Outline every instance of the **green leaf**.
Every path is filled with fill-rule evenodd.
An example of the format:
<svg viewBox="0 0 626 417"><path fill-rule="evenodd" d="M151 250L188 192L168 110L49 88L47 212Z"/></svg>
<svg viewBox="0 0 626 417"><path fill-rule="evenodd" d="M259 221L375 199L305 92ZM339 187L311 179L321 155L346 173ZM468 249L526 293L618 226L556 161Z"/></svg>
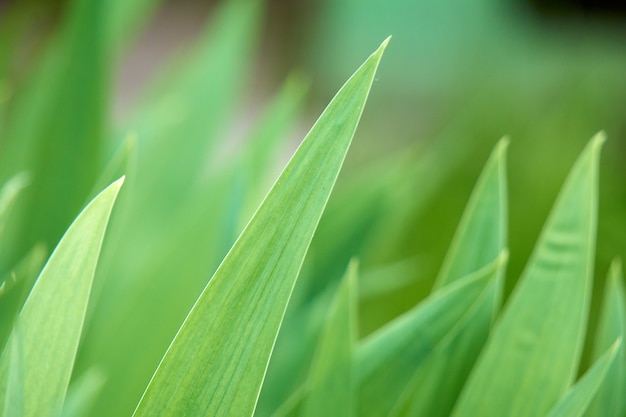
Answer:
<svg viewBox="0 0 626 417"><path fill-rule="evenodd" d="M505 268L508 258L508 253L505 249L496 262L497 269L492 278L492 285L488 286L480 297L447 337L445 342L438 346L415 373L412 380L404 391L402 398L395 406L392 416L399 416L448 417L486 341L497 313L502 285L505 273Z"/></svg>
<svg viewBox="0 0 626 417"><path fill-rule="evenodd" d="M339 288L323 329L311 367L309 378L307 383L309 390L302 406L302 417L335 416L339 417L352 415L355 403L354 396L355 391L353 377L354 348L356 344L356 321L357 317L356 308L356 280L358 265L356 261L352 261Z"/></svg>
<svg viewBox="0 0 626 417"><path fill-rule="evenodd" d="M39 274L47 258L48 254L43 245L37 245L26 256L23 260L19 262L3 281L0 287L0 346L4 346L11 332L14 322Z"/></svg>
<svg viewBox="0 0 626 417"><path fill-rule="evenodd" d="M434 352L417 372L409 388L405 391L402 402L396 406L394 415L403 416L445 417L449 415L486 340L499 308L504 278L505 269L503 265L498 271L494 283L460 326L455 336L443 347ZM504 252L506 245L507 211L505 162L508 139L502 139L492 153L480 177L464 213L434 288L444 287L466 275L486 266Z"/></svg>
<svg viewBox="0 0 626 417"><path fill-rule="evenodd" d="M374 76L387 41L377 51L361 66L336 95L307 136L195 304L161 362L135 412L135 417L183 415L206 416L252 416L271 352L294 284L312 237L344 159L364 107Z"/></svg>
<svg viewBox="0 0 626 417"><path fill-rule="evenodd" d="M225 0L215 9L190 54L172 59L175 68L160 79L139 104L140 111L126 123L116 137L118 144L130 133L136 136L136 160L130 160L136 175L128 171L126 188L120 197L103 252L98 282L103 283L96 306L77 365L82 372L95 365L101 366L109 381L91 412L93 417L125 416L131 414L165 351L193 304L237 236L223 244L220 233L229 208L226 204L232 183L229 171L206 172L219 164L209 158L215 158L234 110L252 64L261 16L261 2L257 0Z"/></svg>
<svg viewBox="0 0 626 417"><path fill-rule="evenodd" d="M622 281L621 264L616 259L611 266L607 281L599 324L592 353L592 359L596 360L618 339L624 340L626 332L626 306L624 296L624 289ZM589 417L597 416L608 417L622 416L626 403L623 396L626 385L626 358L624 352L624 347L620 344L615 361L615 366L611 366L605 379L598 391L585 415Z"/></svg>
<svg viewBox="0 0 626 417"><path fill-rule="evenodd" d="M18 318L18 323L23 343L22 361L24 365L24 417L37 417L60 412L69 382L81 333L91 286L104 234L113 204L123 181L123 177L107 188L86 207L70 227L51 256L36 282ZM4 375L7 371L9 356L4 354L0 363L0 375Z"/></svg>
<svg viewBox="0 0 626 417"><path fill-rule="evenodd" d="M28 174L24 173L19 173L6 182L0 191L0 236L3 234L9 212L15 201L23 189L27 187L30 181Z"/></svg>
<svg viewBox="0 0 626 417"><path fill-rule="evenodd" d="M105 384L106 379L103 373L96 368L91 368L78 378L70 385L62 411L59 417L84 417L89 416L89 409Z"/></svg>
<svg viewBox="0 0 626 417"><path fill-rule="evenodd" d="M96 2L85 0L71 0L58 33L53 37L34 74L16 100L6 132L6 146L0 160L0 177L4 178L19 170L27 170L32 176L32 182L26 193L27 204L21 209L23 216L19 219L23 229L14 236L14 257L19 258L36 243L43 240L49 247L54 247L64 232L83 206L97 177L105 119L107 114L109 71L113 67L108 55L110 46L105 36L103 15L107 14L107 2Z"/></svg>
<svg viewBox="0 0 626 417"><path fill-rule="evenodd" d="M573 168L550 215L524 273L494 329L462 393L452 416L459 417L473 416L490 417L494 416L526 417L544 415L558 401L573 381L580 357L585 333L591 287L596 228L598 158L604 136L599 133L589 144Z"/></svg>
<svg viewBox="0 0 626 417"><path fill-rule="evenodd" d="M621 339L613 343L613 346L599 358L592 368L586 372L584 376L579 380L551 410L546 417L582 417L586 410L589 404L596 395L599 388L606 380L607 374L612 370L618 367L615 361L616 356L621 355ZM619 396L623 393L615 387L612 387ZM608 416L605 414L593 414L594 416L603 417Z"/></svg>
<svg viewBox="0 0 626 417"><path fill-rule="evenodd" d="M4 395L4 404L3 417L20 417L24 416L24 366L22 358L23 353L22 338L19 326L15 326L13 335L9 348L9 357L8 374L6 384L6 391Z"/></svg>
<svg viewBox="0 0 626 417"><path fill-rule="evenodd" d="M497 145L487 163L475 187L444 261L434 288L440 288L462 277L483 267L494 260L506 248L507 212L506 166L506 151L508 144L508 139L503 137Z"/></svg>
<svg viewBox="0 0 626 417"><path fill-rule="evenodd" d="M357 352L357 377L359 384L359 415L364 417L389 416L397 406L406 388L417 375L422 365L431 358L433 354L453 340L467 318L472 316L477 306L481 305L486 295L492 292L497 279L500 275L506 256L501 256L498 260L486 267L436 292L415 308L396 319L367 338L361 343Z"/></svg>

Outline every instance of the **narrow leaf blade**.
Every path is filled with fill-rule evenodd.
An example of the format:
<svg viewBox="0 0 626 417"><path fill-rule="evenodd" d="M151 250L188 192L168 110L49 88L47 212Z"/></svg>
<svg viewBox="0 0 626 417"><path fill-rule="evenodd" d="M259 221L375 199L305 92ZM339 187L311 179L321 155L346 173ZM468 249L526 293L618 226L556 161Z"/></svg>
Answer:
<svg viewBox="0 0 626 417"><path fill-rule="evenodd" d="M386 41L353 75L334 98L309 133L199 298L164 357L135 412L135 417L182 415L207 416L252 416L269 359L284 312L305 254L344 159L369 92Z"/></svg>
<svg viewBox="0 0 626 417"><path fill-rule="evenodd" d="M528 417L546 414L573 382L580 357L588 312L595 243L598 163L599 152L604 138L600 133L592 140L574 166L544 228L534 252L518 285L475 367L455 409L454 417L476 416L493 417L505 415L513 417Z"/></svg>
<svg viewBox="0 0 626 417"><path fill-rule="evenodd" d="M624 340L626 328L626 305L624 297L624 289L622 281L621 264L616 260L612 264L609 274L602 307L603 308L592 354L592 359L597 359L602 356L603 352L610 348L612 343L618 339ZM615 366L611 366L605 380L594 398L585 415L589 417L597 416L608 417L615 417L623 415L625 401L623 393L626 386L626 367L626 358L623 345L620 345L615 361Z"/></svg>
<svg viewBox="0 0 626 417"><path fill-rule="evenodd" d="M469 201L445 259L434 288L439 288L485 266L498 256L506 246L507 212L506 167L506 151L508 144L508 138L502 138L492 153L481 175Z"/></svg>
<svg viewBox="0 0 626 417"><path fill-rule="evenodd" d="M325 326L322 332L315 356L312 364L308 382L309 392L304 402L302 416L307 417L327 416L348 417L353 412L354 404L353 358L356 341L356 278L358 265L356 261L352 261L338 290Z"/></svg>
<svg viewBox="0 0 626 417"><path fill-rule="evenodd" d="M386 416L391 414L399 402L407 387L416 375L420 367L439 349L446 344L446 340L453 338L458 332L459 326L494 284L502 266L502 258L498 261L435 293L423 303L379 330L361 343L357 355L357 377L359 385L359 415L365 417Z"/></svg>
<svg viewBox="0 0 626 417"><path fill-rule="evenodd" d="M49 259L36 282L18 318L18 324L23 341L24 385L24 417L37 417L60 412L67 390L81 333L92 282L104 234L114 202L123 181L123 177L108 187L87 206L72 224ZM8 356L4 354L0 366L4 373L7 366Z"/></svg>

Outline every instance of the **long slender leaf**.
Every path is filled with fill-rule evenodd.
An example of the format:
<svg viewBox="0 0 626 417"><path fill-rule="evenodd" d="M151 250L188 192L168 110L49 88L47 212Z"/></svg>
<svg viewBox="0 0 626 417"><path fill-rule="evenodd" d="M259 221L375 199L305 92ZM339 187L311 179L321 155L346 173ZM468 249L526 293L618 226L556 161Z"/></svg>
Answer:
<svg viewBox="0 0 626 417"><path fill-rule="evenodd" d="M480 305L487 294L491 293L504 263L504 257L500 257L496 262L454 283L435 293L423 303L373 334L362 342L357 353L357 377L359 384L359 415L364 417L390 415L399 402L408 385L416 375L421 366L438 350L445 346L456 335L468 316L472 316L476 307Z"/></svg>
<svg viewBox="0 0 626 417"><path fill-rule="evenodd" d="M135 412L135 417L182 415L207 416L252 416L269 359L286 306L304 257L338 174L365 104L374 76L387 41L381 46L353 75L334 98L307 136L199 298L164 357Z"/></svg>
<svg viewBox="0 0 626 417"><path fill-rule="evenodd" d="M571 171L517 287L487 343L476 365L453 413L455 417L477 416L488 417L502 416L525 417L544 415L558 401L573 381L580 358L588 313L595 243L598 164L599 152L605 137L599 133L589 144Z"/></svg>
<svg viewBox="0 0 626 417"><path fill-rule="evenodd" d="M460 278L485 266L498 256L507 245L506 241L507 219L506 160L507 138L503 138L497 145L487 163L481 175L470 199L449 249L434 288L440 288Z"/></svg>
<svg viewBox="0 0 626 417"><path fill-rule="evenodd" d="M615 361L616 356L620 355L621 339L619 339L601 356L594 365L565 395L551 410L547 417L579 417L583 416L593 398L597 395L597 392L602 383L606 381L606 376L611 370L618 367ZM601 417L607 416L604 414L593 414L596 416ZM621 394L616 387L611 387L614 389Z"/></svg>
<svg viewBox="0 0 626 417"><path fill-rule="evenodd" d="M309 391L304 401L302 413L302 417L332 416L347 417L352 414L355 403L354 399L355 389L353 378L354 351L356 343L356 285L357 265L356 261L352 261L339 288L327 319L326 325L322 332L315 356L312 364L308 383Z"/></svg>
<svg viewBox="0 0 626 417"><path fill-rule="evenodd" d="M36 282L18 318L18 324L23 341L24 387L24 417L37 417L60 412L69 382L81 333L91 286L104 234L113 204L123 181L120 179L108 187L87 206L70 227L51 256ZM0 362L0 375L4 375L7 371L9 356L4 354Z"/></svg>
<svg viewBox="0 0 626 417"><path fill-rule="evenodd" d="M612 264L609 273L603 301L600 322L595 339L592 355L593 360L598 360L617 338L623 340L626 336L626 304L622 280L621 263L616 259ZM606 417L623 416L626 401L623 394L626 387L626 357L623 343L619 347L615 361L615 365L610 368L605 380L598 391L585 415L589 417L601 416Z"/></svg>

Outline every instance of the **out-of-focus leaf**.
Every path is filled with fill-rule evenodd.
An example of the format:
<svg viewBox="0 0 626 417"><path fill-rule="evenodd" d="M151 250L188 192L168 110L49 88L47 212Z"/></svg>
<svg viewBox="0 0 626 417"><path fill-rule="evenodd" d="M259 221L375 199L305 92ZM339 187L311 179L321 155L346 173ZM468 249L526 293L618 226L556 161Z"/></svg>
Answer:
<svg viewBox="0 0 626 417"><path fill-rule="evenodd" d="M328 416L347 417L353 414L355 403L354 398L355 390L353 376L354 349L356 344L356 278L358 265L356 261L352 261L338 290L332 305L313 360L307 385L309 389L302 406L302 417Z"/></svg>
<svg viewBox="0 0 626 417"><path fill-rule="evenodd" d="M102 372L96 368L91 368L70 384L66 399L61 413L59 417L87 417L90 406L95 400L105 383L106 378Z"/></svg>
<svg viewBox="0 0 626 417"><path fill-rule="evenodd" d="M0 191L0 236L3 233L7 219L8 214L16 199L22 190L27 187L30 181L28 174L24 173L21 173L14 176L8 181L4 185Z"/></svg>
<svg viewBox="0 0 626 417"><path fill-rule="evenodd" d="M4 279L0 287L0 346L4 346L13 326L14 321L23 305L25 300L42 268L48 254L43 245L37 245L27 255Z"/></svg>
<svg viewBox="0 0 626 417"><path fill-rule="evenodd" d="M177 67L158 80L140 104L140 111L130 119L116 137L121 141L131 132L136 136L136 172L127 176L128 180L119 202L103 252L98 285L98 302L79 358L78 369L84 371L94 365L102 366L108 381L90 415L97 417L130 414L164 353L198 295L236 237L225 243L220 240L232 183L230 166L214 175L206 170L212 164L210 158L220 146L220 138L229 122L252 61L260 18L260 2L256 0L228 0L219 6L188 58L172 60Z"/></svg>
<svg viewBox="0 0 626 417"><path fill-rule="evenodd" d="M607 373L613 369L618 367L615 361L616 356L620 354L621 339L613 343L613 346L599 358L592 368L573 386L569 390L564 396L551 410L546 417L579 417L583 416L593 398L596 396L599 388L606 380ZM602 417L607 416L604 414L594 414L594 416ZM612 387L617 392L617 387Z"/></svg>
<svg viewBox="0 0 626 417"><path fill-rule="evenodd" d="M24 417L36 417L60 413L69 382L81 333L92 281L105 231L113 204L123 181L121 178L106 189L84 209L70 227L51 256L36 282L18 318L18 325L22 340L22 361L24 365L23 391ZM0 375L5 375L8 368L9 355L4 354L0 361Z"/></svg>
<svg viewBox="0 0 626 417"><path fill-rule="evenodd" d="M492 293L497 279L501 274L503 259L499 259L488 266L438 291L419 305L371 335L361 343L357 352L357 377L359 385L359 417L390 415L399 402L408 385L416 376L421 366L456 335L466 320L473 315L476 308L481 305L486 295Z"/></svg>
<svg viewBox="0 0 626 417"><path fill-rule="evenodd" d="M529 417L545 414L555 405L573 381L581 354L586 325L591 288L596 226L598 159L604 136L598 133L591 141L576 163L564 185L540 237L533 254L509 302L491 334L486 346L476 364L454 410L453 417L481 416L490 417L506 415L512 417Z"/></svg>
<svg viewBox="0 0 626 417"><path fill-rule="evenodd" d="M211 416L252 416L271 353L287 304L304 257L338 174L365 104L374 76L387 40L343 86L315 124L197 301L160 364L135 412L135 417L180 415Z"/></svg>
<svg viewBox="0 0 626 417"><path fill-rule="evenodd" d="M415 279L416 272L424 262L420 257L414 257L371 269L359 275L359 297L362 299L374 298L386 293L399 290L411 284Z"/></svg>
<svg viewBox="0 0 626 417"><path fill-rule="evenodd" d="M616 259L612 264L609 273L603 301L600 322L594 342L592 357L595 361L618 339L624 340L626 333L626 307L622 280L621 263ZM585 416L590 417L600 416L605 417L615 417L622 416L626 402L624 395L624 389L626 389L626 358L622 341L617 351L614 364L608 372L604 381L593 399Z"/></svg>
<svg viewBox="0 0 626 417"><path fill-rule="evenodd" d="M485 266L498 256L506 246L507 214L506 167L506 150L508 143L508 139L504 138L497 145L485 167L479 179L467 206L445 259L441 270L436 281L435 288L439 288Z"/></svg>
<svg viewBox="0 0 626 417"><path fill-rule="evenodd" d="M15 326L15 330L7 354L9 358L8 373L6 384L6 391L3 398L4 404L3 417L22 417L24 414L24 370L22 358L23 353L22 338L19 330L19 326Z"/></svg>
<svg viewBox="0 0 626 417"><path fill-rule="evenodd" d="M100 174L90 195L90 200L109 184L113 182L114 180L123 176L135 173L135 169L133 169L136 164L136 138L134 134L128 134L122 144L113 153Z"/></svg>
<svg viewBox="0 0 626 417"><path fill-rule="evenodd" d="M38 65L37 70L16 101L6 132L6 146L0 160L0 177L5 178L18 170L26 170L32 174L32 182L26 193L26 199L19 222L22 228L14 237L11 256L18 257L40 240L53 247L84 204L93 185L100 167L101 142L107 107L109 72L112 64L108 58L109 46L103 28L108 3L83 0L72 0L58 34L54 37Z"/></svg>

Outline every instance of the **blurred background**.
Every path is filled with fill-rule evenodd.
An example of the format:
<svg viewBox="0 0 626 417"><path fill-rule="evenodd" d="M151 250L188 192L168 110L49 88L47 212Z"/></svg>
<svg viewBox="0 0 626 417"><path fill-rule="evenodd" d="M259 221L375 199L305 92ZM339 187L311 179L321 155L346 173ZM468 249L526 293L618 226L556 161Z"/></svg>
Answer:
<svg viewBox="0 0 626 417"><path fill-rule="evenodd" d="M508 156L510 261L506 292L511 293L567 172L587 141L601 129L609 136L602 155L597 263L592 325L608 265L616 255L626 259L626 2L561 0L384 1L367 0L165 1L154 0L68 1L21 0L0 2L0 179L3 183L26 171L31 179L0 239L0 271L4 276L18 265L44 259L93 191L125 172L129 179L114 216L95 285L94 302L76 374L97 363L110 380L95 408L102 416L127 415L178 325L291 153L342 83L387 36L393 34L343 173L317 233L284 326L258 408L259 415L269 414L287 395L292 381L302 377L307 349L298 350L288 341L302 338L297 329L315 329L314 315L297 313L323 308L326 294L342 274L350 258L359 256L362 265L361 332L363 336L412 306L427 295L478 175L495 143L504 135L511 137Z"/></svg>

